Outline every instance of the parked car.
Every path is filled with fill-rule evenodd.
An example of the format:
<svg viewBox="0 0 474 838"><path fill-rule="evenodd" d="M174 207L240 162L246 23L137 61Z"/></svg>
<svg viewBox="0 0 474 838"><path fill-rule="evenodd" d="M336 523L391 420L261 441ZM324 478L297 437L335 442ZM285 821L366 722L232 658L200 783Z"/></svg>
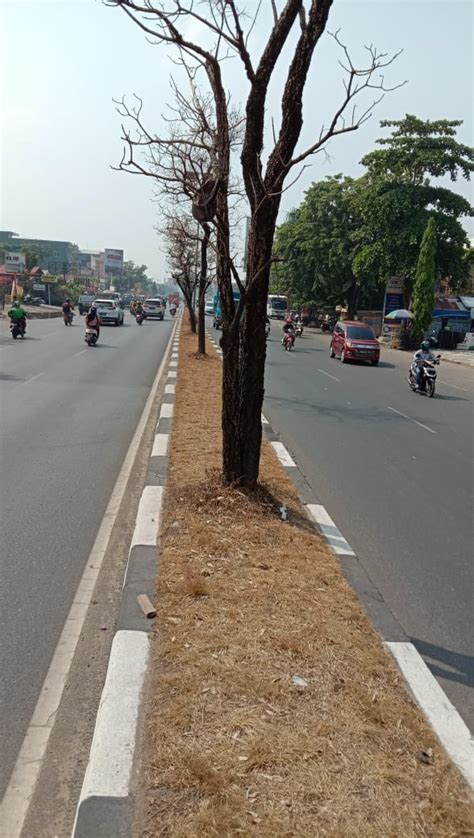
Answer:
<svg viewBox="0 0 474 838"><path fill-rule="evenodd" d="M373 329L367 324L355 321L338 321L335 326L332 335L330 345L330 355L332 359L336 356L340 357L342 363L353 360L369 361L374 367L378 364L380 356L380 346L375 336Z"/></svg>
<svg viewBox="0 0 474 838"><path fill-rule="evenodd" d="M205 302L205 315L212 316L214 315L214 305L212 300Z"/></svg>
<svg viewBox="0 0 474 838"><path fill-rule="evenodd" d="M161 298L150 298L146 299L143 305L144 314L147 319L151 319L156 318L160 320L164 320L164 313L165 309Z"/></svg>
<svg viewBox="0 0 474 838"><path fill-rule="evenodd" d="M113 300L107 299L98 299L94 301L97 308L97 313L103 325L110 323L116 326L121 326L124 322L124 312Z"/></svg>
<svg viewBox="0 0 474 838"><path fill-rule="evenodd" d="M95 299L94 295L88 294L80 294L78 302L78 306L79 314L82 315L86 314L89 310L90 306Z"/></svg>

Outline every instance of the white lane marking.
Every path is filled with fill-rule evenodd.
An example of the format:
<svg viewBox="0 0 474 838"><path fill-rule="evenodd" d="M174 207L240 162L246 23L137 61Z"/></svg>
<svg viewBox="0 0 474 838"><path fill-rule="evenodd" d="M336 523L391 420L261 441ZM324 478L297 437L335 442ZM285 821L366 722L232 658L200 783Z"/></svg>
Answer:
<svg viewBox="0 0 474 838"><path fill-rule="evenodd" d="M44 335L40 336L40 339L45 339L59 333L61 330L57 329L52 332L50 332Z"/></svg>
<svg viewBox="0 0 474 838"><path fill-rule="evenodd" d="M154 438L153 448L151 456L166 456L168 451L169 433L157 433Z"/></svg>
<svg viewBox="0 0 474 838"><path fill-rule="evenodd" d="M175 371L169 371L168 374L167 378L170 379L176 379L177 376L177 372Z"/></svg>
<svg viewBox="0 0 474 838"><path fill-rule="evenodd" d="M445 749L472 788L474 788L474 743L471 738L470 731L450 701L434 676L413 644L409 642L385 642L397 662L417 701L437 736Z"/></svg>
<svg viewBox="0 0 474 838"><path fill-rule="evenodd" d="M261 420L262 424L269 424L268 420L266 418L262 412L261 416Z"/></svg>
<svg viewBox="0 0 474 838"><path fill-rule="evenodd" d="M311 520L317 524L320 529L322 535L336 554L341 555L356 556L355 552L335 524L333 520L323 506L319 504L306 504L307 513ZM334 529L333 533L325 532L324 527Z"/></svg>
<svg viewBox="0 0 474 838"><path fill-rule="evenodd" d="M156 546L158 538L164 489L164 486L145 486L140 500L130 550L134 545Z"/></svg>
<svg viewBox="0 0 474 838"><path fill-rule="evenodd" d="M280 462L284 467L290 468L295 468L296 464L291 457L284 445L281 442L275 441L270 443L274 449L277 456Z"/></svg>
<svg viewBox="0 0 474 838"><path fill-rule="evenodd" d="M120 630L114 635L105 683L102 693L89 758L78 805L91 796L100 796L120 798L128 795L134 755L134 744L142 689L147 668L150 644L147 632Z"/></svg>
<svg viewBox="0 0 474 838"><path fill-rule="evenodd" d="M167 394L175 394L175 389L176 385L174 384L166 384L165 386L164 393Z"/></svg>
<svg viewBox="0 0 474 838"><path fill-rule="evenodd" d="M399 415L409 421L410 421L428 432L433 434L437 434L437 431L434 430L415 419L390 406L387 406L389 410Z"/></svg>
<svg viewBox="0 0 474 838"><path fill-rule="evenodd" d="M468 392L470 391L466 388L460 387L456 385L454 385L448 382L438 379L438 383L445 384L443 385L449 386L455 389L460 390L464 392Z"/></svg>
<svg viewBox="0 0 474 838"><path fill-rule="evenodd" d="M161 407L160 412L159 419L166 418L172 418L173 416L174 408L174 404L172 403L163 403Z"/></svg>
<svg viewBox="0 0 474 838"><path fill-rule="evenodd" d="M318 368L318 371L322 374L333 380L340 383L340 379L339 379L333 375L323 370Z"/></svg>
<svg viewBox="0 0 474 838"><path fill-rule="evenodd" d="M13 348L13 344L10 345L1 347L0 346L0 351L5 351Z"/></svg>
<svg viewBox="0 0 474 838"><path fill-rule="evenodd" d="M177 368L177 361L175 360L171 360L169 364L169 367L172 368Z"/></svg>
<svg viewBox="0 0 474 838"><path fill-rule="evenodd" d="M23 382L19 385L17 386L25 386L37 380L45 374L44 372L41 372Z"/></svg>
<svg viewBox="0 0 474 838"><path fill-rule="evenodd" d="M83 354L87 352L88 350L88 348L87 348L85 349L84 349L75 354L74 357L78 357Z"/></svg>
<svg viewBox="0 0 474 838"><path fill-rule="evenodd" d="M24 822L35 788L67 676L83 627L84 620L110 539L130 475L152 408L161 379L165 371L169 349L173 336L173 330L160 365L113 490L91 552L86 562L84 571L48 671L34 712L19 753L6 791L0 806L0 836L11 838L20 838Z"/></svg>

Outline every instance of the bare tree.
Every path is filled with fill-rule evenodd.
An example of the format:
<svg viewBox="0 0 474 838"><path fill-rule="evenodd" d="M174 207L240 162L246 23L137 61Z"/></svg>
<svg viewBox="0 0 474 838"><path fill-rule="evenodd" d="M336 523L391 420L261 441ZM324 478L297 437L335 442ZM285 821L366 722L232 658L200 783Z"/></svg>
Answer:
<svg viewBox="0 0 474 838"><path fill-rule="evenodd" d="M360 69L355 66L336 32L334 36L342 51L345 77L343 94L329 122L306 148L298 149L303 120L303 95L314 52L326 27L332 0L285 0L280 11L272 1L273 16L263 50L255 61L248 43L261 6L253 19L248 17L235 0L205 0L201 5L192 0L112 0L111 5L119 6L154 42L175 46L180 60L195 78L199 70L205 74L212 95L216 129L211 189L201 193L203 220L216 225L217 277L223 315L222 347L223 351L223 471L225 482L253 487L258 479L261 442L261 411L263 400L266 345L264 329L273 239L282 194L290 172L324 147L331 138L356 130L368 119L385 92L383 72L395 59L368 46L368 66ZM241 155L241 169L250 211L250 223L245 279L239 275L231 256L229 216L230 151L229 102L223 75L224 58L238 57L249 89L245 108L246 120ZM264 158L268 90L278 61L294 34L294 44L281 94L279 128L272 127L273 138ZM369 107L359 113L354 100L362 93L376 89L378 94ZM187 34L191 22L199 32L199 40L192 40ZM232 282L236 282L240 290L240 300L235 303Z"/></svg>
<svg viewBox="0 0 474 838"><path fill-rule="evenodd" d="M198 240L196 235L191 228L188 217L181 215L175 215L168 218L165 226L159 231L163 234L166 244L166 251L167 260L171 269L172 278L176 281L183 295L189 314L191 331L195 333L197 324L195 309L195 296L200 277L196 269L196 244Z"/></svg>

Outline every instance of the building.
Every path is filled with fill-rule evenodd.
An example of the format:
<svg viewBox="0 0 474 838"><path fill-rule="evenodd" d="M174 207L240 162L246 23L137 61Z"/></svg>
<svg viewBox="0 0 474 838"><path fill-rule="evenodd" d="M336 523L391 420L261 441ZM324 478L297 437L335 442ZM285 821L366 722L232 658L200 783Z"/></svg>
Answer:
<svg viewBox="0 0 474 838"><path fill-rule="evenodd" d="M76 270L77 262L78 246L72 243L65 241L47 240L21 237L13 231L0 231L0 263L5 262L5 253L22 252L29 250L35 251L38 256L38 263L41 268L53 274L71 274Z"/></svg>

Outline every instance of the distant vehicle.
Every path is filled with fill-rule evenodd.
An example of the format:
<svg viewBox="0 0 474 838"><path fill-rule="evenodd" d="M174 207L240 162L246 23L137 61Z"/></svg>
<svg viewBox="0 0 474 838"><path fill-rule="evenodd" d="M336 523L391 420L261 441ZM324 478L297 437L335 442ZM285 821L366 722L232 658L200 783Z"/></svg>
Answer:
<svg viewBox="0 0 474 838"><path fill-rule="evenodd" d="M288 300L286 296L280 295L269 295L267 298L267 317L283 320L287 314L288 310Z"/></svg>
<svg viewBox="0 0 474 838"><path fill-rule="evenodd" d="M205 315L212 316L214 315L214 304L212 300L205 302Z"/></svg>
<svg viewBox="0 0 474 838"><path fill-rule="evenodd" d="M222 328L222 313L219 296L217 291L214 296L213 305L213 310L214 316L213 323L213 327L217 330ZM234 302L238 303L240 299L240 291L238 288L233 286L233 294Z"/></svg>
<svg viewBox="0 0 474 838"><path fill-rule="evenodd" d="M100 300L111 300L116 303L116 305L122 308L124 307L122 296L119 292L113 291L107 291L105 290L100 292Z"/></svg>
<svg viewBox="0 0 474 838"><path fill-rule="evenodd" d="M98 316L102 324L110 323L116 326L121 326L124 322L124 312L113 300L100 298L95 301Z"/></svg>
<svg viewBox="0 0 474 838"><path fill-rule="evenodd" d="M33 296L29 294L24 297L24 303L30 305L38 306L39 305L44 304L45 301L44 301L43 297L39 296Z"/></svg>
<svg viewBox="0 0 474 838"><path fill-rule="evenodd" d="M125 293L124 295L123 293L122 299L123 307L129 307L131 302L133 298L133 294L129 293Z"/></svg>
<svg viewBox="0 0 474 838"><path fill-rule="evenodd" d="M355 321L338 321L335 326L332 335L330 345L330 358L338 356L343 364L351 360L369 361L374 367L378 364L380 356L380 347L373 330L369 325Z"/></svg>
<svg viewBox="0 0 474 838"><path fill-rule="evenodd" d="M96 296L89 294L80 294L78 302L78 306L79 314L82 315L86 314L89 310L90 307Z"/></svg>
<svg viewBox="0 0 474 838"><path fill-rule="evenodd" d="M156 297L158 298L152 298L146 299L143 305L144 314L147 319L151 319L156 318L162 321L164 318L164 307L163 303L162 298Z"/></svg>

